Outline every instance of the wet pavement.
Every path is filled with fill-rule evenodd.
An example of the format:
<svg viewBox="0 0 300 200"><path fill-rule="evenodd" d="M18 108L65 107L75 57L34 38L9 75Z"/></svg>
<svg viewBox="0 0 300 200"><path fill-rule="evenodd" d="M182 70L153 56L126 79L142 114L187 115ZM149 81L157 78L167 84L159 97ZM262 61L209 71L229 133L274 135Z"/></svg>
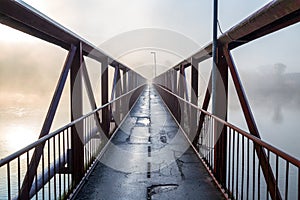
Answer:
<svg viewBox="0 0 300 200"><path fill-rule="evenodd" d="M126 199L130 200L155 199L223 199L221 192L217 189L209 175L189 144L183 134L170 114L156 91L152 86L148 86L142 93L139 99L132 110L111 141L96 167L79 193L76 199L104 199L102 200Z"/></svg>

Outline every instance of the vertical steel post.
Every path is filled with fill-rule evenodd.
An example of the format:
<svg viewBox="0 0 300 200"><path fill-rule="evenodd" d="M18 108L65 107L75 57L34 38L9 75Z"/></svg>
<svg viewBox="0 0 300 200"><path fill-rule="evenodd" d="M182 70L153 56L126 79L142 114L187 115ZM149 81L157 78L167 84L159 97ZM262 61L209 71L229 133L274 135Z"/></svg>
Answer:
<svg viewBox="0 0 300 200"><path fill-rule="evenodd" d="M132 86L133 82L132 84L132 70L128 69L130 70L127 72L127 76L128 80L127 78L128 82L128 91L132 90L133 87Z"/></svg>
<svg viewBox="0 0 300 200"><path fill-rule="evenodd" d="M132 75L133 89L137 87L137 76L135 72L133 72Z"/></svg>
<svg viewBox="0 0 300 200"><path fill-rule="evenodd" d="M101 64L101 95L102 105L108 103L108 81L108 75L109 77L108 70L108 57L104 58ZM109 137L109 133L110 119L109 107L108 106L102 109L102 129L104 133L107 137Z"/></svg>
<svg viewBox="0 0 300 200"><path fill-rule="evenodd" d="M70 75L71 103L71 122L81 117L83 112L83 107L82 84L82 70L81 68L83 55L82 54L82 43L80 42L78 46L72 66L70 70ZM71 165L72 170L73 184L76 185L79 183L84 175L84 145L83 121L77 123L73 126L71 128L72 135L71 139L72 157L72 167Z"/></svg>
<svg viewBox="0 0 300 200"><path fill-rule="evenodd" d="M228 73L227 64L222 52L223 51L218 51L217 28L218 18L218 0L214 0L213 7L213 40L212 55L213 59L212 70L212 89L211 93L212 99L212 114L217 116L226 121L227 119L227 104L228 82ZM215 142L214 155L214 172L217 178L222 185L225 185L226 181L226 151L227 147L226 134L227 129L223 126L214 121L214 138Z"/></svg>
<svg viewBox="0 0 300 200"><path fill-rule="evenodd" d="M122 95L122 91L121 76L121 71L119 66L118 68L115 69L118 70L118 71L116 79L115 97L118 97ZM117 123L120 123L121 118L120 114L122 113L122 108L121 99L120 99L118 100L117 100L116 104L116 108L114 118L116 122ZM119 124L117 124L115 124L117 125Z"/></svg>
<svg viewBox="0 0 300 200"><path fill-rule="evenodd" d="M172 75L171 70L169 70L167 76L167 86L170 91L172 91L172 79L171 81Z"/></svg>
<svg viewBox="0 0 300 200"><path fill-rule="evenodd" d="M197 60L192 58L191 63L191 80L192 84L191 93L191 103L195 104L193 105L198 105L198 88L199 80L198 82L199 76L199 71L198 62ZM195 117L194 119L196 119Z"/></svg>
<svg viewBox="0 0 300 200"><path fill-rule="evenodd" d="M184 82L185 84L184 80L185 82L184 74L184 66L182 65L180 65L179 72L178 89L178 95L183 98L184 98L185 94L184 93L185 89L185 85ZM183 118L180 116L185 114L181 112L184 112L184 103L179 103L181 102L176 99L178 102L177 107L176 105L177 109L176 115L178 123L181 123L181 119Z"/></svg>
<svg viewBox="0 0 300 200"><path fill-rule="evenodd" d="M168 88L168 79L169 71L166 71L164 74L165 84L166 85L164 85L167 90Z"/></svg>
<svg viewBox="0 0 300 200"><path fill-rule="evenodd" d="M188 89L187 80L185 68L185 67L184 65L182 69L183 71L183 76L184 80L183 78L183 83L185 98L188 102L189 100L189 93Z"/></svg>
<svg viewBox="0 0 300 200"><path fill-rule="evenodd" d="M191 103L197 106L198 104L198 93L199 81L198 65L198 61L192 58L191 63L191 99ZM190 106L191 124L191 132L193 136L197 130L197 122L198 124L197 117L197 109L194 108Z"/></svg>
<svg viewBox="0 0 300 200"><path fill-rule="evenodd" d="M176 94L178 93L177 90L177 81L178 77L177 79L177 73L178 73L175 69L171 71L173 72L172 75L172 92Z"/></svg>
<svg viewBox="0 0 300 200"><path fill-rule="evenodd" d="M183 65L181 65L179 70L180 72L178 86L178 95L183 98L184 98L184 88L185 90L184 85L184 70Z"/></svg>
<svg viewBox="0 0 300 200"><path fill-rule="evenodd" d="M123 92L124 94L128 92L127 80L127 76L128 74L126 70L127 69L123 69L123 74L122 72L123 76Z"/></svg>
<svg viewBox="0 0 300 200"><path fill-rule="evenodd" d="M173 97L174 101L174 109L173 113L175 118L176 118L177 121L179 121L180 111L179 106L180 108L179 103L176 97L175 96ZM175 69L173 76L173 86L174 86L173 90L175 91L172 91L176 94L180 93L178 92L178 88L179 86L178 75L178 73ZM180 79L179 77L179 81ZM180 77L180 74L179 76Z"/></svg>
<svg viewBox="0 0 300 200"><path fill-rule="evenodd" d="M215 77L216 78L215 96L215 115L227 122L228 95L228 70L227 63L221 48L220 48L218 52L217 67L218 72ZM215 119L214 124L214 140L215 144L214 151L214 172L218 181L225 187L226 181L226 174L227 140L227 129L223 124L219 123Z"/></svg>

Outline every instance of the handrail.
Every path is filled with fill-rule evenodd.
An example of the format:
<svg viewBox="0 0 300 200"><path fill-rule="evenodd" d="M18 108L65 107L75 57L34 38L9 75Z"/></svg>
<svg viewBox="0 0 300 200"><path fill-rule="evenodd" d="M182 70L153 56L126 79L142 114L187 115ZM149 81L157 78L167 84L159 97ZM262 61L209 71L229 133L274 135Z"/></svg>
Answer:
<svg viewBox="0 0 300 200"><path fill-rule="evenodd" d="M178 95L171 92L163 87L159 85L156 85L167 92L172 95L184 102L188 104L194 108L202 112L218 121L223 124L234 130L238 131L239 133L252 140L259 145L266 148L275 153L281 157L284 158L289 162L298 167L300 167L300 160L286 153L270 144L269 144L266 142L237 127L230 123L223 120L218 117L213 115L207 111L202 109L186 100Z"/></svg>
<svg viewBox="0 0 300 200"><path fill-rule="evenodd" d="M72 139L77 136L73 129L74 127L82 124L83 127L81 141L83 145L83 156L80 157L83 167L83 175L80 179L84 178L84 174L89 173L92 166L96 163L95 160L99 156L109 140L119 127L119 123L111 121L114 113L121 115L119 119L121 122L128 113L128 109L121 109L128 106L132 108L145 84L140 84L135 88L94 110L82 116L53 132L48 134L18 151L0 160L0 169L6 169L6 173L1 176L6 177L6 182L1 182L1 187L4 186L4 191L0 195L7 195L0 198L5 197L9 199L15 198L30 199L36 196L35 199L44 198L46 194L49 199L56 198L67 198L78 183L74 182L74 177L72 173L75 165L74 159L76 159L72 153L77 146L72 146ZM109 120L110 125L106 135L97 124L99 122L93 117L97 112L101 112L109 106L112 113L102 116ZM25 197L22 196L21 183L25 181L26 175L23 170L28 168L30 160L38 166L33 174L33 179L31 184L26 182L28 189L24 190ZM41 157L38 161L36 154L31 152L38 148L42 148ZM104 119L102 117L102 124Z"/></svg>
<svg viewBox="0 0 300 200"><path fill-rule="evenodd" d="M50 133L34 142L25 147L6 157L0 160L0 167L13 160L32 149L41 144L60 133L64 130L73 126L79 122L92 115L104 108L108 106L117 101L123 97L136 90L138 88L135 88L126 93L103 105L92 111L73 121L62 127L51 133Z"/></svg>

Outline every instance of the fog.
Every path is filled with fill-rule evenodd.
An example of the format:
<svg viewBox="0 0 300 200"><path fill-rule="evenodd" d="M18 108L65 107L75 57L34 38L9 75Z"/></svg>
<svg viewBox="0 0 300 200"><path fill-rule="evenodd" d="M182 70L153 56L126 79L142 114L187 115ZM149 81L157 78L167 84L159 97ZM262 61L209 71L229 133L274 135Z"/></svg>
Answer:
<svg viewBox="0 0 300 200"><path fill-rule="evenodd" d="M146 49L150 51L149 47L159 49L164 41L164 51L157 54L158 61L157 65L164 70L173 65L176 60L184 57L207 44L211 39L211 1L184 1L175 0L158 1L136 0L128 2L118 0L106 1L102 0L74 1L68 0L64 1L56 0L46 2L42 1L26 0L33 6L86 39L101 47L105 51L116 52L115 57L122 56L123 61L129 66L135 66L138 72L148 74L153 73L152 56L148 51L142 55L135 51L129 52L135 49ZM263 138L295 155L300 149L293 143L300 140L296 125L299 118L300 96L299 88L300 84L299 67L300 26L298 24L233 50L233 54L252 109ZM1 47L0 62L0 126L1 134L10 133L16 125L29 125L29 131L37 135L41 127L48 108L67 53L65 50L29 36L24 36L9 30L3 31L0 25L0 43ZM223 32L262 6L268 1L255 0L250 2L236 0L220 1L220 24ZM230 122L246 129L241 110L232 83L230 87L229 106ZM129 44L121 54L118 48L129 41L122 41L122 34L134 32L129 38L134 41L139 31L146 30L158 30L159 37L144 37L144 43L135 43L134 49ZM69 87L68 82L66 86L53 129L69 121ZM177 36L184 36L192 41L189 46L183 39L177 45ZM155 46L143 45L157 38L161 40ZM89 68L89 72L94 77L92 81L97 81L97 75ZM94 91L99 91L99 85L93 83ZM168 37L169 33L176 33L173 38ZM233 7L240 12L229 12ZM114 44L110 43L112 38L117 38ZM171 56L170 52L175 53L176 56ZM175 46L176 50L170 48Z"/></svg>
<svg viewBox="0 0 300 200"><path fill-rule="evenodd" d="M300 73L285 73L287 66L281 63L277 63L273 65L257 67L257 69L253 71L241 71L240 73L243 78L242 80L246 85L246 92L251 101L252 104L261 109L267 111L267 113L272 116L272 120L277 123L281 123L285 120L282 114L282 110L289 110L300 111L300 94L299 90L300 84ZM231 109L238 109L239 105L235 98L231 104ZM231 83L232 90L234 90L233 86Z"/></svg>

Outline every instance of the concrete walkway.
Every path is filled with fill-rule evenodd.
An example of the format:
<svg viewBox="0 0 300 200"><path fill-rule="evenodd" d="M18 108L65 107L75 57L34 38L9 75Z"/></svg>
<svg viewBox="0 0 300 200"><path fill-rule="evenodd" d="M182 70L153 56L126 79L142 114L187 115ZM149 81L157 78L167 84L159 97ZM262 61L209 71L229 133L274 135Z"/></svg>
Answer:
<svg viewBox="0 0 300 200"><path fill-rule="evenodd" d="M105 200L124 199L132 200L153 199L182 199L186 200L191 199L223 199L221 192L217 188L202 164L178 127L176 123L166 108L160 97L153 87L148 86L143 92L140 98L124 122L119 130L112 139L112 143L108 146L100 161L79 193L76 199L101 199Z"/></svg>

